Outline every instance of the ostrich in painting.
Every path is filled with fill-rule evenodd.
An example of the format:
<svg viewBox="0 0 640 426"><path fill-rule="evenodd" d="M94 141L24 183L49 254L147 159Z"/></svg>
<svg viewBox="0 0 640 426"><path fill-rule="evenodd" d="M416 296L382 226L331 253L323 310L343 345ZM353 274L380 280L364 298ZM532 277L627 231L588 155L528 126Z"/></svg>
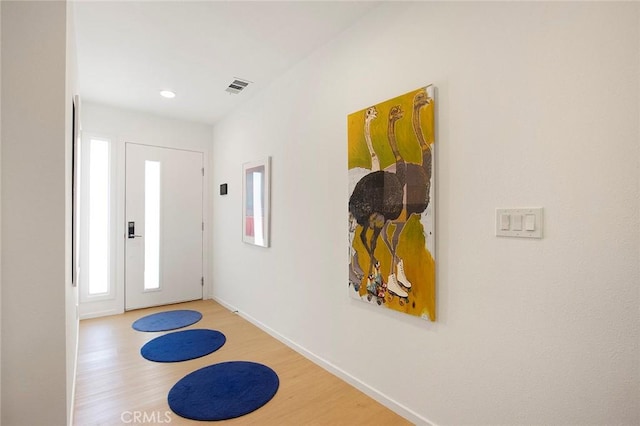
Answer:
<svg viewBox="0 0 640 426"><path fill-rule="evenodd" d="M422 164L406 163L404 174L405 178L403 190L403 213L395 220L387 222L382 232L383 240L391 252L393 262L389 282L396 281L408 289L413 286L405 275L403 260L397 257L396 251L400 235L411 215L421 215L426 209L429 203L432 168L432 152L431 148L424 138L420 123L420 110L432 101L424 89L414 95L412 114L412 124L415 135L422 152ZM393 128L389 127L389 143L396 158L400 157ZM392 221L395 228L390 242L388 239L387 228Z"/></svg>
<svg viewBox="0 0 640 426"><path fill-rule="evenodd" d="M379 263L375 256L375 251L379 235L389 222L398 219L404 208L404 193L406 164L395 148L395 172L383 171L375 171L368 174L358 181L351 195L349 202L350 219L362 227L360 238L370 258L368 273L370 280L374 266ZM389 113L389 135L393 136L395 123L404 116L402 109L398 106L393 106ZM388 291L405 298L408 294L398 285L395 276L390 276L391 281L387 283ZM370 239L366 239L369 228L373 231ZM382 235L385 241L386 236Z"/></svg>
<svg viewBox="0 0 640 426"><path fill-rule="evenodd" d="M367 109L365 114L364 136L371 158L371 172L380 170L380 162L378 157L373 147L370 128L371 126L371 121L378 117L377 108L374 106Z"/></svg>
<svg viewBox="0 0 640 426"><path fill-rule="evenodd" d="M369 108L365 111L364 130L365 141L368 149L371 161L371 169L361 168L350 174L357 176L356 181L360 179L370 172L380 171L380 164L379 159L373 147L370 128L372 121L378 117L377 108L374 106ZM353 285L356 291L358 291L364 274L359 264L358 253L353 249L352 240L357 222L351 219L349 229L350 241L349 282ZM350 215L351 218L354 216Z"/></svg>

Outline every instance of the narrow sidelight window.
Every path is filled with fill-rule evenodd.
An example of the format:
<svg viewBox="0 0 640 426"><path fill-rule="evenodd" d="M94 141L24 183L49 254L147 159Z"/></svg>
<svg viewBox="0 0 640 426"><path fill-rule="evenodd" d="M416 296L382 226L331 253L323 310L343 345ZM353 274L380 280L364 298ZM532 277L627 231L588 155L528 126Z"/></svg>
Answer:
<svg viewBox="0 0 640 426"><path fill-rule="evenodd" d="M100 295L109 293L110 271L110 222L109 218L110 206L110 168L109 141L96 139L91 139L89 147L89 261L88 269L89 275L88 295Z"/></svg>
<svg viewBox="0 0 640 426"><path fill-rule="evenodd" d="M145 160L145 230L144 239L145 245L144 258L144 289L149 290L160 289L159 270L160 242L160 162Z"/></svg>

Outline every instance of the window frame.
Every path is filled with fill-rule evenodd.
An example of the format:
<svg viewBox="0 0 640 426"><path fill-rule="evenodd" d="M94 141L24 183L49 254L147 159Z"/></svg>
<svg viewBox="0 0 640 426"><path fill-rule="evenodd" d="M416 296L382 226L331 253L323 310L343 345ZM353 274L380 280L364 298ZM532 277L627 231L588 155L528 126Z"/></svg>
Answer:
<svg viewBox="0 0 640 426"><path fill-rule="evenodd" d="M115 145L113 138L102 135L87 133L83 133L80 154L80 226L79 299L80 303L93 302L115 299L116 294L117 232L116 226L117 200L117 183ZM93 140L105 141L108 145L108 174L108 193L109 197L107 214L109 225L107 257L108 255L107 274L107 293L90 294L89 290L90 236L90 204L89 199L90 177L90 160L91 144Z"/></svg>

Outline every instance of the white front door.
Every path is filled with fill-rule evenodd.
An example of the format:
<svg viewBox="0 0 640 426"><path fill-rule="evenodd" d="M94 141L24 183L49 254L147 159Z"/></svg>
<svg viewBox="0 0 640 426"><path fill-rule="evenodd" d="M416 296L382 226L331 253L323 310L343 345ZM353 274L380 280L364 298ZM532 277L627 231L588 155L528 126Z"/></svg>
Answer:
<svg viewBox="0 0 640 426"><path fill-rule="evenodd" d="M199 299L203 298L203 153L126 143L125 211L125 237L125 309L129 310Z"/></svg>

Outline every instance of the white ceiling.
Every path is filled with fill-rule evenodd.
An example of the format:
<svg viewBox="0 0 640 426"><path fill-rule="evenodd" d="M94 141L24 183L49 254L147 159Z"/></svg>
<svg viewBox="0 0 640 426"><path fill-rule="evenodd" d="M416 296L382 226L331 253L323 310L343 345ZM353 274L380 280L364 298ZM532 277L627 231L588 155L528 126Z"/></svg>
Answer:
<svg viewBox="0 0 640 426"><path fill-rule="evenodd" d="M275 2L270 1L146 2L103 2L81 1L74 4L77 51L79 72L78 81L80 95L83 100L150 112L159 115L193 121L213 123L279 76L317 48L329 41L378 4L366 1L309 2L303 1ZM229 94L225 90L236 76L254 82L240 94ZM171 89L177 93L176 98L169 100L159 96L160 89Z"/></svg>

